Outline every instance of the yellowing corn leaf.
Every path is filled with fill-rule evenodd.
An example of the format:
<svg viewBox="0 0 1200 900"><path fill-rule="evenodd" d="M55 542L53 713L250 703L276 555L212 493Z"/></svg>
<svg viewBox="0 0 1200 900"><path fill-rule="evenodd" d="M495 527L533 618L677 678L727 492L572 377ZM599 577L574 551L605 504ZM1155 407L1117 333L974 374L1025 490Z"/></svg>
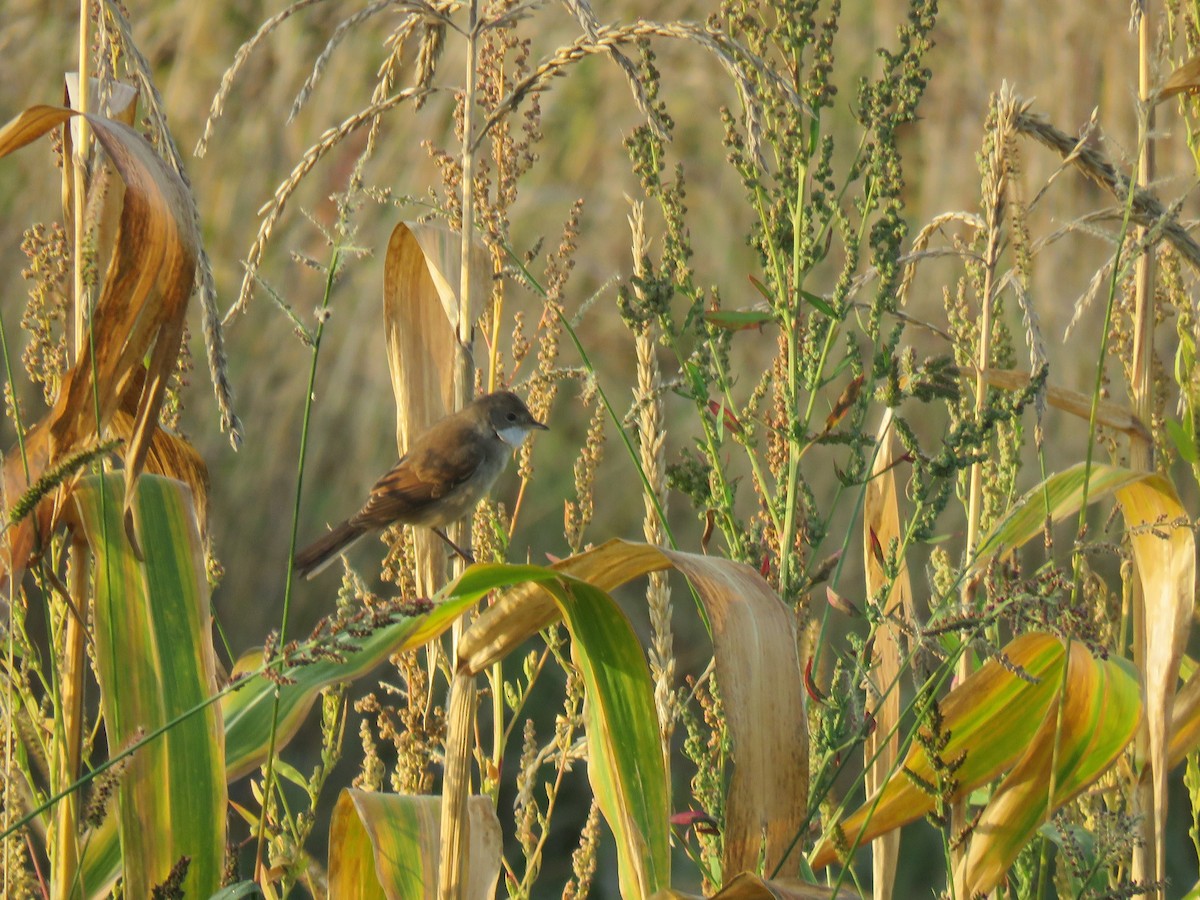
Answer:
<svg viewBox="0 0 1200 900"><path fill-rule="evenodd" d="M1165 878L1165 844L1168 797L1167 780L1169 771L1168 744L1180 663L1189 635L1195 591L1195 540L1189 519L1169 482L1156 474L1122 488L1116 492L1125 518L1142 591L1145 627L1142 680L1145 693L1156 838L1157 878Z"/></svg>
<svg viewBox="0 0 1200 900"><path fill-rule="evenodd" d="M1096 660L1080 642L1071 644L1070 669L1066 678L1060 728L1059 703L1052 701L1027 751L1003 780L974 826L968 852L956 873L957 895L972 897L988 893L999 884L1022 848L1054 811L1092 783L1108 768L1136 733L1141 713L1139 689L1130 664L1120 659Z"/></svg>
<svg viewBox="0 0 1200 900"><path fill-rule="evenodd" d="M560 616L554 583L561 577L587 582L593 588L608 590L649 572L674 566L692 582L712 623L717 674L727 709L735 766L725 833L727 865L752 868L763 858L769 871L784 860L783 853L802 823L807 806L807 734L795 630L789 612L754 569L724 560L666 551L644 544L614 541L546 568L473 566L463 577L485 577L490 571L509 572L515 586L501 594L462 635L459 644L459 670L477 674ZM636 749L622 734L613 759L646 766L652 744ZM646 667L638 647L639 671ZM772 728L762 728L763 721L772 721ZM658 735L656 726L645 733Z"/></svg>
<svg viewBox="0 0 1200 900"><path fill-rule="evenodd" d="M126 185L116 244L110 259L98 261L106 270L101 291L91 315L92 337L75 365L64 377L53 411L43 425L32 427L26 454L11 452L5 462L4 480L9 507L49 468L77 450L97 443L133 379L143 378L125 454L126 498L132 498L131 486L141 470L153 436L165 387L179 352L187 302L193 283L199 243L186 188L179 177L165 165L142 135L125 124L98 116L87 116L94 133ZM58 107L38 106L27 109L0 130L0 158L66 122L76 112ZM23 568L32 544L32 526L26 521L10 540L11 573Z"/></svg>
<svg viewBox="0 0 1200 900"><path fill-rule="evenodd" d="M1180 659L1188 638L1195 592L1195 541L1187 517L1170 483L1160 476L1109 465L1092 465L1089 479L1087 466L1080 464L1051 477L1024 496L982 544L974 567L981 568L994 556L1016 548L1039 532L1047 515L1056 521L1079 511L1086 485L1090 504L1113 492L1121 505L1142 588L1146 641L1139 656L1145 668L1140 674L1147 701L1150 765L1154 792L1157 875L1162 878L1165 864L1163 841L1167 809L1167 779L1171 755L1171 719L1180 718L1180 727L1190 731L1187 715L1173 711Z"/></svg>
<svg viewBox="0 0 1200 900"><path fill-rule="evenodd" d="M456 332L461 243L458 233L440 224L401 222L392 232L385 257L383 298L387 353L397 413L397 446L401 455L414 437L454 409L454 374L459 345ZM439 587L444 571L445 550L441 540L423 528L414 535L424 590L430 592ZM483 298L490 283L491 270L486 252L475 248L472 258L473 297Z"/></svg>
<svg viewBox="0 0 1200 900"><path fill-rule="evenodd" d="M893 461L891 425L892 412L889 408L879 429L878 447L864 501L863 514L865 572L867 596L878 602L888 618L880 622L874 636L875 664L868 676L874 685L868 710L875 720L874 728L865 743L865 788L868 796L873 795L885 782L899 754L900 680L903 652L899 627L891 618L913 622L912 590L906 563L901 556L897 576L889 585L880 559L872 550L876 544L889 553L894 542L902 541ZM888 900L892 895L900 841L900 830L894 830L874 840L872 848L872 882L875 900ZM886 587L887 596L879 596Z"/></svg>
<svg viewBox="0 0 1200 900"><path fill-rule="evenodd" d="M1121 488L1147 478L1148 474L1110 465L1092 464L1090 479L1087 464L1080 463L1050 477L1020 498L1012 509L980 543L971 569L977 571L985 567L993 557L1002 556L1021 546L1033 537L1041 534L1047 517L1056 523L1080 510L1086 486L1088 503L1094 503Z"/></svg>
<svg viewBox="0 0 1200 900"><path fill-rule="evenodd" d="M949 742L941 754L945 760L964 760L955 777L960 784L952 799L960 799L1014 765L1031 749L1047 718L1055 718L1060 691L1066 690L1068 712L1078 717L1063 734L1080 734L1082 743L1060 757L1055 773L1044 767L1039 774L1043 788L1053 779L1060 786L1055 803L1063 802L1102 772L1135 730L1141 714L1136 682L1116 661L1095 661L1080 644L1072 644L1072 664L1068 679L1063 680L1064 648L1058 637L1034 632L1015 639L1002 650L1006 665L991 659L947 696L940 704L944 733L949 733ZM902 770L894 774L879 792L838 826L846 846L854 848L886 832L920 818L934 808L934 801L916 782L935 783L936 774L924 750L915 742L905 757ZM816 849L812 862L814 869L828 865L839 857L833 841L827 839ZM1107 729L1104 735L1086 734L1099 723ZM1115 696L1121 702L1111 708L1103 706ZM1009 670L1017 666L1022 674Z"/></svg>
<svg viewBox="0 0 1200 900"><path fill-rule="evenodd" d="M663 550L664 554L696 589L711 624L717 680L733 745L734 770L727 793L723 869L727 873L758 869L759 863L768 874L777 870L805 821L808 803L808 731L801 687L801 668L794 617L753 568L718 558ZM780 874L799 872L799 852L794 850L794 860Z"/></svg>
<svg viewBox="0 0 1200 900"><path fill-rule="evenodd" d="M384 900L388 896L375 865L375 855L371 838L355 811L353 802L347 798L350 789L343 789L335 806L329 830L328 883L335 896L350 898L354 900ZM401 871L401 878L417 887L406 895L415 898L432 897L436 895L436 876L437 856L435 843L433 848L426 848L427 855L414 855L409 862L408 871ZM434 885L432 892L422 886L427 882ZM425 872L426 867L435 871Z"/></svg>
<svg viewBox="0 0 1200 900"><path fill-rule="evenodd" d="M439 858L438 849L440 798L433 796L409 796L343 789L337 801L330 826L329 853L329 896L349 900L366 900L377 897L392 900L415 900L436 897ZM494 897L503 847L501 828L490 798L475 796L468 803L470 861L466 889L462 896L467 900L490 900Z"/></svg>
<svg viewBox="0 0 1200 900"><path fill-rule="evenodd" d="M623 898L641 898L670 885L669 792L653 697L653 685L646 660L631 624L608 594L581 581L568 581L561 587L550 585L572 638L570 651L584 682L588 748L588 775L596 801L617 842L620 887Z"/></svg>
<svg viewBox="0 0 1200 900"><path fill-rule="evenodd" d="M152 888L163 881L181 856L191 857L183 889L191 896L209 896L221 884L224 863L226 790L223 724L218 706L205 704L217 691L210 625L208 587L194 511L186 490L178 482L151 476L141 479L128 505L143 538L139 560L121 528L121 478L107 476L85 479L73 493L81 530L95 558L95 657L107 745L111 754L160 729L167 729L128 758L116 791L125 895L150 897ZM94 873L102 866L97 854L83 869Z"/></svg>

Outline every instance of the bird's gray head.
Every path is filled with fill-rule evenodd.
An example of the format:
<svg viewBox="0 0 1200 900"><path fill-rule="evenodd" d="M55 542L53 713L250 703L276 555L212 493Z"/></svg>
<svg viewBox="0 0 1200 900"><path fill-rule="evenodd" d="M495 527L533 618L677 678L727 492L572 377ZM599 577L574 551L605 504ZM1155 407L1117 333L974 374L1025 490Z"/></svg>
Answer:
<svg viewBox="0 0 1200 900"><path fill-rule="evenodd" d="M486 412L488 422L498 437L506 443L514 447L520 446L527 434L533 430L548 430L546 425L536 420L530 412L525 404L516 394L506 391L502 391L485 395L474 402Z"/></svg>

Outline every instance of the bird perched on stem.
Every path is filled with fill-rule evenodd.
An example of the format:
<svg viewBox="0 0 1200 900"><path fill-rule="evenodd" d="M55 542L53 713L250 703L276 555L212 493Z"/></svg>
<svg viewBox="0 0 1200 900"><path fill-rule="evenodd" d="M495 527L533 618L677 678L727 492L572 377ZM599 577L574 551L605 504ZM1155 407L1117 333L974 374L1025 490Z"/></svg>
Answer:
<svg viewBox="0 0 1200 900"><path fill-rule="evenodd" d="M360 537L396 523L429 527L469 563L473 559L450 539L441 528L466 516L489 493L512 453L532 430L547 430L547 426L535 419L521 399L511 392L501 391L482 396L455 413L441 419L415 439L395 467L375 483L365 504L357 513L297 553L294 566L298 574L311 579Z"/></svg>

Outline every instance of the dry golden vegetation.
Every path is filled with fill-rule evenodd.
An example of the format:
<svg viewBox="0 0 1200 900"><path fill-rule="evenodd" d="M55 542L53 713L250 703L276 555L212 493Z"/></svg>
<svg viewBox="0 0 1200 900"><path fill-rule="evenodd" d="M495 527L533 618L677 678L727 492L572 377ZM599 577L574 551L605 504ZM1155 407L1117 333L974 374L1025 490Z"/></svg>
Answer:
<svg viewBox="0 0 1200 900"><path fill-rule="evenodd" d="M389 0L350 6L303 0L285 6L83 3L74 19L14 0L0 22L0 243L8 254L0 326L6 390L1 694L0 893L6 896L512 896L1182 896L1200 882L1200 673L1188 651L1195 596L1194 514L1200 497L1200 324L1193 298L1200 253L1188 216L1197 173L1200 5L1112 8L786 0L591 6L584 0ZM478 561L467 567L424 528L389 527L311 583L293 577L296 548L355 506L419 432L482 392L513 387L551 430L526 442L495 493L450 533Z"/></svg>

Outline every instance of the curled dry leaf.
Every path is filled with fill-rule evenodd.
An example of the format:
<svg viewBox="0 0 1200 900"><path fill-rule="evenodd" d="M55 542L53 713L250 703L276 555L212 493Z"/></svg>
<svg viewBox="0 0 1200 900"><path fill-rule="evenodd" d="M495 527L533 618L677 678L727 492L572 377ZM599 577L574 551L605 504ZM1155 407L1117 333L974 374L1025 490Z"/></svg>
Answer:
<svg viewBox="0 0 1200 900"><path fill-rule="evenodd" d="M788 871L799 871L791 840L803 824L808 796L807 717L803 700L795 625L791 612L752 568L732 561L669 551L649 545L615 540L553 565L554 570L607 590L648 573L674 566L695 588L711 626L717 675L729 720L735 766L727 812L724 869L730 873L752 868L764 859L768 871L788 860ZM553 599L540 584L528 583L503 592L462 635L459 643L458 666L478 674L559 617ZM761 727L763 722L776 723L770 730Z"/></svg>
<svg viewBox="0 0 1200 900"><path fill-rule="evenodd" d="M1195 537L1187 515L1171 483L1157 474L1119 489L1116 494L1122 508L1141 585L1145 624L1144 646L1139 657L1146 710L1150 766L1144 777L1150 777L1153 787L1157 878L1165 878L1165 850L1168 798L1169 744L1180 664L1189 637L1195 594Z"/></svg>
<svg viewBox="0 0 1200 900"><path fill-rule="evenodd" d="M389 365L397 411L397 448L402 452L412 437L454 410L454 371L458 347L456 325L458 317L459 235L443 225L400 222L390 236L384 264L383 309ZM491 278L486 254L480 249L473 254L472 274L476 288L474 296L481 297Z"/></svg>
<svg viewBox="0 0 1200 900"><path fill-rule="evenodd" d="M202 537L207 533L208 498L210 483L207 466L197 450L187 440L159 428L153 435L146 455L144 468L147 473L161 475L181 481L190 489ZM134 420L129 413L119 410L113 417L110 426L112 433L121 439L127 439L132 432Z"/></svg>
<svg viewBox="0 0 1200 900"><path fill-rule="evenodd" d="M891 409L886 412L878 432L878 448L863 503L865 582L867 596L879 604L884 615L873 636L877 662L867 676L873 684L866 714L870 728L864 749L866 771L864 778L867 795L875 794L886 781L899 755L901 710L899 684L905 654L900 622L916 623L911 582L903 552L903 537L895 476ZM899 854L900 832L896 830L877 837L872 846L873 883L877 900L891 900ZM896 572L890 578L883 564L881 546L897 546Z"/></svg>
<svg viewBox="0 0 1200 900"><path fill-rule="evenodd" d="M461 266L459 234L439 224L401 222L391 233L384 263L383 310L388 361L396 405L398 454L402 454L413 437L455 409L455 367L459 345L455 331L459 313L457 300ZM423 528L415 536L422 591L433 592L444 573L445 551L441 541ZM490 282L490 268L486 251L473 247L471 273L474 283L473 297L482 298Z"/></svg>
<svg viewBox="0 0 1200 900"><path fill-rule="evenodd" d="M30 429L23 452L10 453L4 463L5 502L10 506L48 467L104 434L131 384L141 379L125 449L126 498L133 495L132 487L149 454L164 393L179 352L188 297L193 286L199 243L185 185L176 173L167 167L140 133L121 122L89 114L88 123L126 186L116 242L103 279L103 286L91 315L92 335L83 353L64 377L56 403L47 418ZM79 114L61 107L37 106L25 110L0 130L0 157L10 154ZM35 543L33 524L27 519L10 536L9 572L22 570Z"/></svg>
<svg viewBox="0 0 1200 900"><path fill-rule="evenodd" d="M109 260L114 252L124 200L124 183L105 154L96 154L93 161L91 179L86 188L85 207L85 229L96 260ZM118 81L113 84L104 105L106 116L132 127L135 123L139 93L133 86ZM63 211L68 230L72 227L75 205L74 199L76 167L63 166ZM65 131L64 158L72 158L77 144L81 119L75 116ZM74 109L80 108L78 72L65 74L67 106ZM98 78L90 80L93 98L100 95L101 87Z"/></svg>

